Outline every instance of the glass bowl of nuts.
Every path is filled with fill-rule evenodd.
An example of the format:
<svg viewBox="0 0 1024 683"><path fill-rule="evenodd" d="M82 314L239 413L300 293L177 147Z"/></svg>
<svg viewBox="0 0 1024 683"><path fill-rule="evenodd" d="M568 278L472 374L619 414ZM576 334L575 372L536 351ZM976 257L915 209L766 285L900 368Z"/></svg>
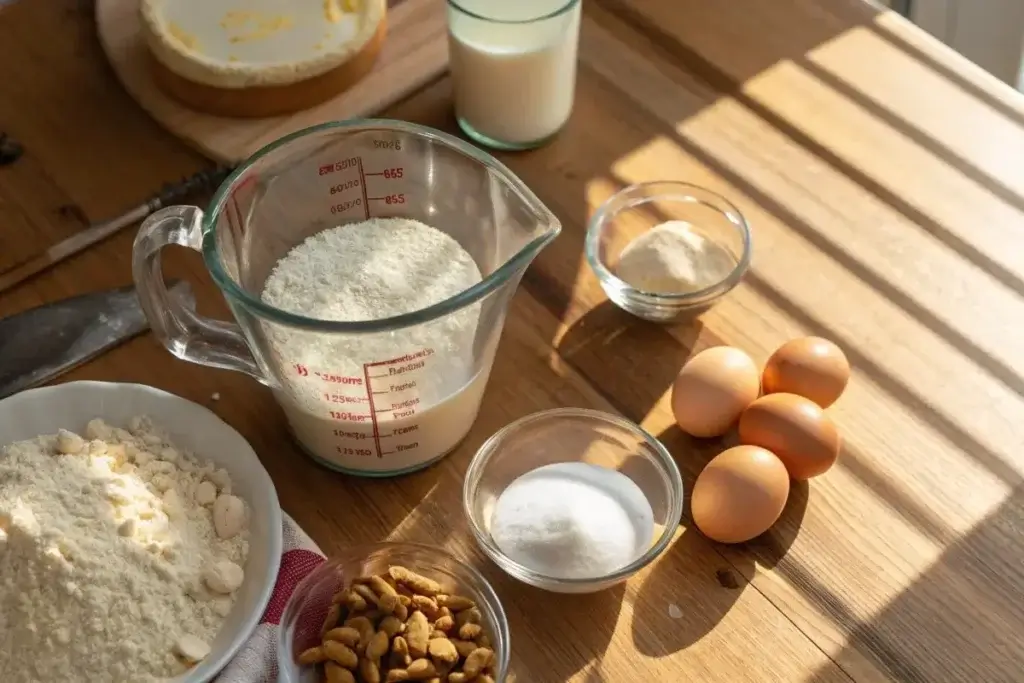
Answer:
<svg viewBox="0 0 1024 683"><path fill-rule="evenodd" d="M277 645L281 683L397 683L405 681L445 680L452 683L505 683L509 673L510 637L506 615L493 588L479 572L437 547L406 543L381 543L350 549L318 567L297 585L283 611Z"/></svg>

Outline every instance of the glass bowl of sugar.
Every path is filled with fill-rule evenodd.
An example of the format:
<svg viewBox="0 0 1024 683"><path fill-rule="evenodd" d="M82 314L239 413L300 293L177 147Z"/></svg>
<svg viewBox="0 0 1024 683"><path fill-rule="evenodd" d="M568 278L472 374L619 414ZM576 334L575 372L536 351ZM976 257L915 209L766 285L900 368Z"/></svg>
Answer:
<svg viewBox="0 0 1024 683"><path fill-rule="evenodd" d="M590 220L585 241L585 251L588 262L609 299L619 307L638 317L655 322L671 322L702 313L737 285L751 263L751 231L740 211L724 197L696 185L672 181L657 181L632 185L614 194L599 207Z"/></svg>
<svg viewBox="0 0 1024 683"><path fill-rule="evenodd" d="M562 593L591 593L624 581L652 562L671 544L683 511L684 495L681 473L671 455L660 442L637 425L613 414L578 408L559 408L529 415L509 424L486 441L474 456L467 471L463 491L464 510L474 536L484 553L512 577L541 589Z"/></svg>

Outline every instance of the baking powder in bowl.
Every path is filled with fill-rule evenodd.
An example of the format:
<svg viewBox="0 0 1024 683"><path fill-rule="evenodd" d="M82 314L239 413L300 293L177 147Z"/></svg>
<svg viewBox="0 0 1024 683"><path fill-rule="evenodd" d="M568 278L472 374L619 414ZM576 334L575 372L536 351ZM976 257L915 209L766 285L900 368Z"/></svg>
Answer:
<svg viewBox="0 0 1024 683"><path fill-rule="evenodd" d="M450 451L466 434L475 419L486 381L486 372L475 372L474 349L480 306L475 304L423 324L390 332L351 334L320 333L266 323L264 328L274 364L282 370L282 386L275 391L297 439L314 457L345 470L361 472L395 472L416 468ZM362 321L377 320L417 311L448 299L482 281L481 271L469 253L452 236L418 221L404 218L376 218L319 232L295 247L279 261L265 283L262 300L279 309L317 319L333 321Z"/></svg>
<svg viewBox="0 0 1024 683"><path fill-rule="evenodd" d="M561 579L600 578L624 568L649 549L654 532L653 513L650 503L636 483L619 471L583 462L566 462L543 466L520 476L503 491L496 502L490 521L492 539L501 551L512 560L547 577Z"/></svg>
<svg viewBox="0 0 1024 683"><path fill-rule="evenodd" d="M630 242L623 250L613 270L616 276L640 291L661 294L684 294L696 292L723 282L736 267L738 261L726 248L705 236L686 221L672 220L661 223Z"/></svg>

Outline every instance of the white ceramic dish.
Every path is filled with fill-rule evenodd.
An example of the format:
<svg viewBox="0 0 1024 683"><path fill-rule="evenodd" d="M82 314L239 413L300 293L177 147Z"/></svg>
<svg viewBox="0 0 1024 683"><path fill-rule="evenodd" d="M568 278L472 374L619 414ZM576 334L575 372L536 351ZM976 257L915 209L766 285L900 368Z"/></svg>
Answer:
<svg viewBox="0 0 1024 683"><path fill-rule="evenodd" d="M54 433L61 427L81 432L90 418L99 417L113 425L124 427L133 416L148 415L170 435L174 443L226 469L232 478L234 492L247 502L250 512L250 549L245 568L245 580L237 595L237 602L212 646L210 655L187 674L171 679L167 683L208 683L223 669L254 630L268 603L277 577L282 549L282 515L273 483L248 442L235 430L206 408L172 394L144 385L89 381L69 383L25 391L0 401L0 445Z"/></svg>

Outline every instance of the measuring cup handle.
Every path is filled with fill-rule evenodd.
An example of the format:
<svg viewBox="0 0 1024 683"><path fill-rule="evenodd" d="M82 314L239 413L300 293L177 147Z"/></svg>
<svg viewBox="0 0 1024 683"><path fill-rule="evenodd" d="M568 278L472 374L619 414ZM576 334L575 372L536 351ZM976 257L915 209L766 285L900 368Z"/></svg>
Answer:
<svg viewBox="0 0 1024 683"><path fill-rule="evenodd" d="M132 264L134 281L141 306L155 335L171 354L184 360L217 368L240 371L267 385L266 379L259 368L238 325L199 316L193 307L169 295L162 273L161 250L168 245L186 246L201 252L203 211L193 206L172 206L155 212L144 221L134 242Z"/></svg>

